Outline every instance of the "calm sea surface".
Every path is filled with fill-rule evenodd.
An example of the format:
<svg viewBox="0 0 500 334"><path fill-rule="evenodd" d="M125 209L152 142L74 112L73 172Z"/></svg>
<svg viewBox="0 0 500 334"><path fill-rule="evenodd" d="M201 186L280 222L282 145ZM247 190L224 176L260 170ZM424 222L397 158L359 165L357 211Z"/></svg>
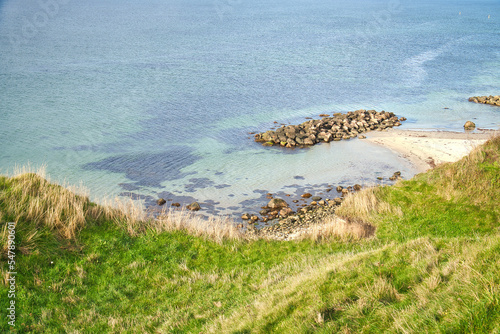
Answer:
<svg viewBox="0 0 500 334"><path fill-rule="evenodd" d="M148 203L161 196L187 204L196 198L208 212L227 214L264 205L262 195L268 192L296 193L329 185L374 184L378 176L389 176L397 169L409 178L416 172L409 164L388 150L357 139L320 145L304 150L265 148L254 142L250 132L267 130L278 123L297 123L320 114L363 109L387 110L408 118L402 128L461 130L463 123L471 118L481 128L499 128L500 108L470 103L467 98L473 95L500 95L500 4L498 0L470 1L300 0L274 1L252 0L174 0L85 0L0 0L0 173L10 173L15 165L45 165L52 180L75 184L83 181L94 199L117 196L141 196Z"/></svg>

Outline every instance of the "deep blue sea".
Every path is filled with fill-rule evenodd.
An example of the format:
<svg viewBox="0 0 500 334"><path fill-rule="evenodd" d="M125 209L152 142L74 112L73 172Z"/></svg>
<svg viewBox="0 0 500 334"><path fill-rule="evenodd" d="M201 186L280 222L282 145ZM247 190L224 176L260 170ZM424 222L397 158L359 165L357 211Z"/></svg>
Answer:
<svg viewBox="0 0 500 334"><path fill-rule="evenodd" d="M200 201L206 212L223 214L248 210L264 204L262 197L267 192L296 194L308 189L321 189L329 185L374 184L378 176L389 176L398 169L408 178L416 172L410 164L386 149L358 139L318 145L309 149L291 150L261 147L249 132L264 131L280 123L297 123L320 114L363 109L387 110L408 118L402 128L462 130L464 122L472 118L480 128L499 128L500 108L467 102L468 96L500 94L500 1L318 0L181 0L0 0L0 173L10 173L16 165L46 166L52 181L76 184L82 181L95 199L120 195L140 197L148 204L160 196L187 204L192 200Z"/></svg>

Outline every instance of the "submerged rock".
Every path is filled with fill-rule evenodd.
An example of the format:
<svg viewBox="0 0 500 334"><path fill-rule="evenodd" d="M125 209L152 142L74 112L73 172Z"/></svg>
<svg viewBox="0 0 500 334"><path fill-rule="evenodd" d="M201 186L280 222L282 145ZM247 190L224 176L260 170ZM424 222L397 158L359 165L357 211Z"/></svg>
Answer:
<svg viewBox="0 0 500 334"><path fill-rule="evenodd" d="M161 206L165 204L166 202L166 200L162 198L161 198L157 200L157 205Z"/></svg>

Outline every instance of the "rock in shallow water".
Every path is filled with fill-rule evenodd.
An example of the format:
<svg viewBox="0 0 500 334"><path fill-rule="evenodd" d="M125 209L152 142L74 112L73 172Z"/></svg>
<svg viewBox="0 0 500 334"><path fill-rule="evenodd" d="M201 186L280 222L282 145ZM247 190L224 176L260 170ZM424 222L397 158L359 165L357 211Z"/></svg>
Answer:
<svg viewBox="0 0 500 334"><path fill-rule="evenodd" d="M187 206L188 209L192 211L198 211L202 208L201 207L198 202L194 202Z"/></svg>
<svg viewBox="0 0 500 334"><path fill-rule="evenodd" d="M471 121L467 121L464 125L464 129L467 130L471 130L475 129L476 125Z"/></svg>

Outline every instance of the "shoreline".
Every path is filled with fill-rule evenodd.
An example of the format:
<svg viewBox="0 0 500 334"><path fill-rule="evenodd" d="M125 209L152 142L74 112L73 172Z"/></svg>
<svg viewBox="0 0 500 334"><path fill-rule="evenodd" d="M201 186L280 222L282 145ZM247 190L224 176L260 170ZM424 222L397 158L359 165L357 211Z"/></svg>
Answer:
<svg viewBox="0 0 500 334"><path fill-rule="evenodd" d="M500 134L500 130L477 130L473 132L458 132L435 130L419 130L389 129L388 130L371 132L366 134L366 140L376 145L382 146L398 154L398 156L409 161L420 173L428 170L440 164L448 162L455 162L467 155L475 148L494 136Z"/></svg>

